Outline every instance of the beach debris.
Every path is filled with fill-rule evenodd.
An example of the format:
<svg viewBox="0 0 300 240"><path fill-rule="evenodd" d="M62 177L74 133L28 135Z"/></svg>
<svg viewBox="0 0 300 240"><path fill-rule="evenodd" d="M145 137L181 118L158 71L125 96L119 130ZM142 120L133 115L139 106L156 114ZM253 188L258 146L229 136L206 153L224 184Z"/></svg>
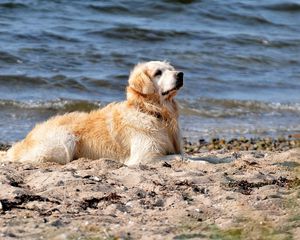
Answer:
<svg viewBox="0 0 300 240"><path fill-rule="evenodd" d="M269 185L276 185L280 187L291 188L295 187L300 186L300 179L296 178L292 179L288 179L285 177L280 176L278 179L268 180L263 181L259 182L250 182L247 180L236 180L232 179L227 183L222 185L229 190L231 190L239 192L245 195L249 195L252 193L253 189L258 188Z"/></svg>
<svg viewBox="0 0 300 240"><path fill-rule="evenodd" d="M94 209L98 207L98 203L102 201L105 201L110 203L114 203L118 202L121 198L121 196L114 192L112 192L106 196L100 197L101 198L95 197L89 198L84 200L81 205L81 206L85 211L88 208L94 208Z"/></svg>
<svg viewBox="0 0 300 240"><path fill-rule="evenodd" d="M294 135L290 135L287 137L269 138L271 137L261 138L245 138L245 137L229 139L229 140L214 138L207 142L205 139L199 139L199 142L193 143L184 138L184 149L185 153L190 154L198 153L202 151L225 150L231 150L236 152L241 151L255 151L255 157L262 158L263 154L256 151L287 151L287 150L300 147L300 139L297 133ZM240 157L237 155L233 157Z"/></svg>

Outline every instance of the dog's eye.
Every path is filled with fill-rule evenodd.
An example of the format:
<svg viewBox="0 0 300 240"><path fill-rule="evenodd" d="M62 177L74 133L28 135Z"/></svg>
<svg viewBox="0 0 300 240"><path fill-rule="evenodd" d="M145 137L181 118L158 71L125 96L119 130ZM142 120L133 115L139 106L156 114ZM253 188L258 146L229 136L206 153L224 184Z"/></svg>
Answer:
<svg viewBox="0 0 300 240"><path fill-rule="evenodd" d="M161 70L157 70L154 75L154 77L156 77L162 75L162 71Z"/></svg>

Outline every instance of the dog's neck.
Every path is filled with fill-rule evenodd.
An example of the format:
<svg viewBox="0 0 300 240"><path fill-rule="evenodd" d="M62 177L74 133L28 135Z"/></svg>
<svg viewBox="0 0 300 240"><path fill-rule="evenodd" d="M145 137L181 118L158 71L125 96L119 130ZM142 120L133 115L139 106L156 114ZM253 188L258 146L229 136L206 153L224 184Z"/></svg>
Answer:
<svg viewBox="0 0 300 240"><path fill-rule="evenodd" d="M140 111L151 115L161 120L168 122L170 122L174 120L177 120L178 116L178 107L176 102L173 98L171 99L163 100L159 97L157 93L149 94L139 93L141 92L136 91L133 87L129 86L128 88L127 86L127 101L128 105L134 107Z"/></svg>
<svg viewBox="0 0 300 240"><path fill-rule="evenodd" d="M165 125L170 139L171 139L174 149L174 153L181 153L181 146L180 131L178 121L178 106L176 102L173 98L169 96L169 97L163 100L160 99L159 95L155 94L144 94L137 91L133 88L129 86L127 89L127 102L128 106L136 109L141 112L148 114L156 118Z"/></svg>

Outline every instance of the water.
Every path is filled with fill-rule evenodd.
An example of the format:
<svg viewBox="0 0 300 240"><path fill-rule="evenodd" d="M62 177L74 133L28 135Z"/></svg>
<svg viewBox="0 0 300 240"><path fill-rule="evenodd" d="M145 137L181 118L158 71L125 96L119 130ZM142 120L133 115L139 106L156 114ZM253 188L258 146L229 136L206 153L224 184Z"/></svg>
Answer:
<svg viewBox="0 0 300 240"><path fill-rule="evenodd" d="M112 101L120 101L126 98L124 91L130 69L139 61L158 60L168 60L179 69L185 72L185 85L178 97L181 108L181 120L184 136L195 138L254 136L274 136L300 132L300 1L216 0L193 1L189 0L139 1L112 0L106 1L28 0L24 1L0 0L0 142L11 142L23 138L34 124L56 114L76 110L88 110L103 106Z"/></svg>

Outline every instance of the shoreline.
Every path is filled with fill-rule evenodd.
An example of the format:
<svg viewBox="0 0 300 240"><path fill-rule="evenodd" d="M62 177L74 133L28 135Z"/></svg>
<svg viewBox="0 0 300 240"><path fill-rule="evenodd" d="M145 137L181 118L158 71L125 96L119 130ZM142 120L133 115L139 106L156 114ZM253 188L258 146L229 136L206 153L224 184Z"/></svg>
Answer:
<svg viewBox="0 0 300 240"><path fill-rule="evenodd" d="M221 150L240 151L256 150L271 151L287 151L287 150L300 147L300 134L293 134L295 135L282 136L271 138L273 137L267 137L245 138L247 137L233 138L227 140L224 138L212 138L209 140L203 138L199 138L198 142L189 141L187 137L183 137L183 144L184 152L188 154L199 153L205 151ZM0 142L0 151L5 151L9 149L12 144L3 142Z"/></svg>
<svg viewBox="0 0 300 240"><path fill-rule="evenodd" d="M174 160L167 163L161 162L153 164L128 167L115 161L106 159L92 160L82 158L63 165L50 163L38 164L0 162L0 238L11 240L20 238L25 239L54 239L58 240L71 239L235 239L297 239L300 233L300 143L300 138L296 137L269 139L271 143L254 149L244 150L246 144L253 146L265 143L266 139L242 139L225 141L216 139L194 143L185 142L186 155L198 161L182 161Z"/></svg>
<svg viewBox="0 0 300 240"><path fill-rule="evenodd" d="M295 134L293 135L289 135L286 137L282 136L274 138L268 137L247 138L243 137L237 138L232 138L228 140L221 138L213 138L209 141L200 138L197 142L191 142L186 139L188 138L183 138L184 144L184 148L185 152L190 154L205 151L219 150L242 151L258 150L259 151L287 151L287 150L300 147L300 134Z"/></svg>

